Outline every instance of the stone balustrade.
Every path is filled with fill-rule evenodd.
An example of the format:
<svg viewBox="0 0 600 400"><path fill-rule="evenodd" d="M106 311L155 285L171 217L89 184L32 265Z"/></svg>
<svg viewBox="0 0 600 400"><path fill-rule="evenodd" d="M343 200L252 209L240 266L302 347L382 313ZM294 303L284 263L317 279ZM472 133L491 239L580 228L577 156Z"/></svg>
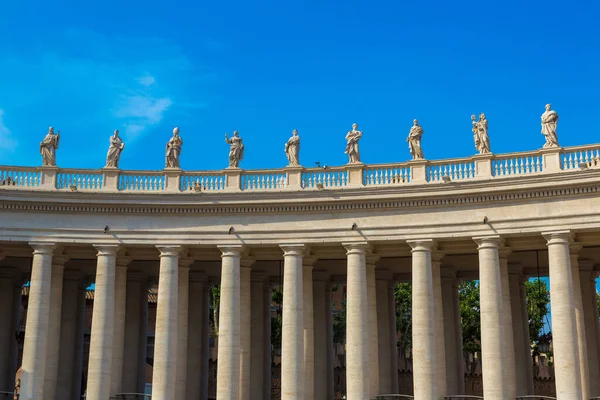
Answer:
<svg viewBox="0 0 600 400"><path fill-rule="evenodd" d="M325 190L363 187L385 187L402 185L440 184L487 179L498 179L540 174L552 174L597 167L600 162L600 144L571 147L543 149L518 153L474 155L470 157L432 161L428 160L416 160L399 163L377 164L349 164L344 166L315 168L292 167L266 170L245 170L233 168L217 171L186 171L179 169L168 169L157 171L136 171L107 168L92 170L51 167L24 167L0 166L0 187L39 190L108 191L152 193L157 192L180 192L197 193L265 191L300 190Z"/></svg>

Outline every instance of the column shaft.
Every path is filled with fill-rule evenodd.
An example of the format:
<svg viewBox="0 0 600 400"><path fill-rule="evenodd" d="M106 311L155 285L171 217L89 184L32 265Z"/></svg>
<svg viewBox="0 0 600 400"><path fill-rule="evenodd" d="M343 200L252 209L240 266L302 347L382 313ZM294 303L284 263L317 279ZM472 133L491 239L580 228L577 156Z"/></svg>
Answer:
<svg viewBox="0 0 600 400"><path fill-rule="evenodd" d="M189 311L189 266L193 260L187 259L181 259L179 264L178 283L177 333L177 357L175 385L175 400L186 400L187 392L187 387L186 387L188 375L187 376L188 358L188 333Z"/></svg>
<svg viewBox="0 0 600 400"><path fill-rule="evenodd" d="M86 307L87 281L83 280L80 280L78 289L77 308L78 312L77 319L77 328L75 344L74 380L72 390L72 399L79 400L83 393L82 387L83 385L83 362L86 322Z"/></svg>
<svg viewBox="0 0 600 400"><path fill-rule="evenodd" d="M502 292L502 298L503 302L502 307L503 338L504 342L505 372L504 376L505 382L505 387L509 398L512 399L517 396L516 379L516 366L515 355L514 332L509 283L508 266L508 259L509 249L505 248L500 251L500 269Z"/></svg>
<svg viewBox="0 0 600 400"><path fill-rule="evenodd" d="M145 393L146 379L147 353L148 349L148 312L149 292L147 279L143 279L141 283L140 296L140 308L141 306L140 315L139 335L138 346L138 366L137 370L138 382L138 388L136 392L141 393Z"/></svg>
<svg viewBox="0 0 600 400"><path fill-rule="evenodd" d="M511 310L513 319L512 334L514 343L516 382L515 380L516 391L516 395L523 396L528 394L527 375L526 369L528 369L527 358L530 358L530 347L527 346L526 340L523 334L523 320L519 287L520 273L509 272L509 287L511 303Z"/></svg>
<svg viewBox="0 0 600 400"><path fill-rule="evenodd" d="M332 288L332 284L329 282L326 286L326 317L327 343L326 341L327 349L327 399L334 399L334 353L333 330L333 307Z"/></svg>
<svg viewBox="0 0 600 400"><path fill-rule="evenodd" d="M264 319L264 343L263 347L264 353L264 372L263 376L264 384L264 400L271 400L272 376L271 333L271 314L272 292L272 288L270 282L266 281L264 285L264 301L263 305Z"/></svg>
<svg viewBox="0 0 600 400"><path fill-rule="evenodd" d="M304 344L304 399L315 399L315 345L313 305L313 264L315 260L311 258L303 258L303 296L304 338L303 336Z"/></svg>
<svg viewBox="0 0 600 400"><path fill-rule="evenodd" d="M581 287L585 324L588 360L588 364L590 380L590 397L595 397L600 395L600 379L597 378L600 376L600 368L598 356L598 343L596 340L596 330L595 319L593 308L597 308L596 291L595 284L592 280L591 268L586 270L582 269L580 273Z"/></svg>
<svg viewBox="0 0 600 400"><path fill-rule="evenodd" d="M443 309L444 307L442 299L441 266L441 260L444 255L440 252L433 252L431 264L432 272L432 277L434 308L434 316L435 344L437 372L437 384L438 396L445 396L447 392L446 355L444 319Z"/></svg>
<svg viewBox="0 0 600 400"><path fill-rule="evenodd" d="M504 345L503 300L502 281L500 267L499 254L500 238L490 237L492 238L475 239L478 245L479 259L480 293L481 329L482 367L484 397L488 400L504 400L508 398L505 382L505 368Z"/></svg>
<svg viewBox="0 0 600 400"><path fill-rule="evenodd" d="M527 394L530 395L534 394L533 369L533 360L531 354L531 341L529 327L529 318L527 308L527 302L525 286L526 277L522 277L519 281L520 300L523 320L522 324L523 328L523 337L525 338L526 352L526 362L525 366L526 372Z"/></svg>
<svg viewBox="0 0 600 400"><path fill-rule="evenodd" d="M160 254L160 260L157 303L153 369L152 388L152 400L174 400L176 393L176 381L178 346L179 339L178 328L179 300L178 296L179 282L179 255L181 250L180 246L158 247Z"/></svg>
<svg viewBox="0 0 600 400"><path fill-rule="evenodd" d="M376 277L375 273L376 263L379 257L374 255L367 256L367 269L366 273L367 285L367 304L368 332L367 334L369 350L368 366L369 378L369 392L370 398L376 397L379 392L379 352L378 329L377 318Z"/></svg>
<svg viewBox="0 0 600 400"><path fill-rule="evenodd" d="M458 284L458 280L454 279L452 289L455 320L454 324L456 341L455 344L456 348L457 360L456 370L457 376L457 394L465 394L465 364L463 352L463 342L460 309Z"/></svg>
<svg viewBox="0 0 600 400"><path fill-rule="evenodd" d="M588 364L588 353L585 328L585 320L582 297L580 275L578 259L578 253L582 246L574 242L570 249L570 259L572 271L573 287L573 296L575 307L575 316L577 336L578 352L581 384L582 398L586 400L590 398L590 380Z"/></svg>
<svg viewBox="0 0 600 400"><path fill-rule="evenodd" d="M13 300L12 304L13 310L11 328L10 332L12 332L10 343L9 367L8 369L9 375L7 379L9 389L15 387L15 380L18 367L18 359L20 350L16 335L20 332L21 324L21 316L23 283L22 282L21 274L19 272L15 278L13 289Z"/></svg>
<svg viewBox="0 0 600 400"><path fill-rule="evenodd" d="M186 373L186 395L185 399L201 399L201 392L203 369L203 326L204 322L203 317L205 304L204 303L204 282L206 279L203 274L193 272L189 274L189 297L188 320L187 368Z"/></svg>
<svg viewBox="0 0 600 400"><path fill-rule="evenodd" d="M577 330L575 313L573 311L575 304L573 290L573 282L569 251L570 233L552 233L544 235L548 242L548 251L550 278L550 290L552 317L554 359L555 364L556 397L562 399L577 400L582 399L580 370L578 356Z"/></svg>
<svg viewBox="0 0 600 400"><path fill-rule="evenodd" d="M111 389L110 391L111 397L123 392L123 371L125 344L125 328L126 306L127 270L127 264L131 261L127 258L119 257L117 263L115 282L114 314L115 316L114 323L112 365Z"/></svg>
<svg viewBox="0 0 600 400"><path fill-rule="evenodd" d="M251 290L251 268L252 260L244 259L241 264L240 275L240 323L241 327L240 334L240 373L239 400L250 400L251 360L251 314L252 309Z"/></svg>
<svg viewBox="0 0 600 400"><path fill-rule="evenodd" d="M390 332L389 336L390 340L390 345L389 349L391 358L391 393L394 394L399 392L398 354L398 341L397 326L396 307L395 292L396 282L392 280L388 285L388 297L389 305L388 309L389 315L389 326Z"/></svg>
<svg viewBox="0 0 600 400"><path fill-rule="evenodd" d="M240 262L241 246L219 248L222 252L221 286L220 297L219 320L218 359L217 368L217 400L237 400L239 393L240 371Z"/></svg>
<svg viewBox="0 0 600 400"><path fill-rule="evenodd" d="M22 363L22 368L20 395L20 400L38 400L43 399L47 346L47 341L49 330L49 320L52 266L53 245L45 245L31 244L34 250L32 266L25 335Z"/></svg>
<svg viewBox="0 0 600 400"><path fill-rule="evenodd" d="M289 246L281 246L284 252L283 310L282 321L282 345L281 368L281 400L300 400L304 398L304 334L303 329L304 325L303 306L303 276L302 257L304 250L304 245L293 245Z"/></svg>
<svg viewBox="0 0 600 400"><path fill-rule="evenodd" d="M329 400L327 397L327 365L327 343L326 310L326 283L324 278L314 280L313 285L314 298L313 303L314 329L314 396L314 400Z"/></svg>
<svg viewBox="0 0 600 400"><path fill-rule="evenodd" d="M447 379L446 388L446 395L453 395L460 394L459 389L458 380L461 378L458 373L459 367L459 363L462 362L462 356L457 355L456 337L454 301L453 294L454 273L447 273L445 270L442 277L442 306L444 335L445 349L445 367Z"/></svg>
<svg viewBox="0 0 600 400"><path fill-rule="evenodd" d="M388 292L389 271L377 271L378 275L376 281L377 311L379 354L378 360L379 364L379 389L378 387L379 394L392 394L391 383L391 377L392 373L391 366L390 336L390 320Z"/></svg>
<svg viewBox="0 0 600 400"><path fill-rule="evenodd" d="M61 257L54 257L53 261L51 283L50 308L49 322L48 347L46 362L46 369L44 387L44 396L49 399L54 399L56 396L58 373L58 367L60 352L61 313L62 309L63 279L64 264L67 258Z"/></svg>
<svg viewBox="0 0 600 400"><path fill-rule="evenodd" d="M123 360L123 366L122 389L124 393L138 393L138 375L143 371L139 371L139 366L140 334L139 336L141 313L141 305L142 299L141 295L142 289L141 274L130 273L126 285L125 339L124 344L125 353Z"/></svg>
<svg viewBox="0 0 600 400"><path fill-rule="evenodd" d="M201 395L200 399L208 399L209 379L209 370L210 348L209 344L210 338L210 291L212 288L211 284L206 283L203 291L202 322L202 354L201 361L202 359L201 380L202 384L201 389Z"/></svg>
<svg viewBox="0 0 600 400"><path fill-rule="evenodd" d="M250 363L251 361L250 371L250 399L262 400L264 397L264 392L267 388L264 385L264 346L265 342L264 337L265 334L264 329L265 326L264 321L264 285L265 275L262 271L260 272L253 271L251 279L251 346Z"/></svg>
<svg viewBox="0 0 600 400"><path fill-rule="evenodd" d="M3 269L0 269L0 391L13 391L14 385L12 388L9 377L12 371L10 359L11 353L11 346L14 335L14 331L11 330L13 317L13 298L14 274L12 270L8 273L3 274Z"/></svg>

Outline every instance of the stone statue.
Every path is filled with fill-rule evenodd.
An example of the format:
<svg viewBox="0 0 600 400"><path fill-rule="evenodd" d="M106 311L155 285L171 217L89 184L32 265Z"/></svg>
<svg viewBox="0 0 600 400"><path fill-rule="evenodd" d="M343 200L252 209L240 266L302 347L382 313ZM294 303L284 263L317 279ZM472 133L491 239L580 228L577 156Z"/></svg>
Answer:
<svg viewBox="0 0 600 400"><path fill-rule="evenodd" d="M173 130L173 136L168 142L166 146L166 168L180 168L180 156L182 148L183 142L179 134L179 128L175 127Z"/></svg>
<svg viewBox="0 0 600 400"><path fill-rule="evenodd" d="M486 118L484 113L480 113L479 121L476 121L476 116L472 114L471 118L473 127L472 128L474 135L475 146L479 154L486 154L491 152L490 147L490 143L488 133L488 122Z"/></svg>
<svg viewBox="0 0 600 400"><path fill-rule="evenodd" d="M556 111L551 110L551 104L547 104L545 107L546 111L542 114L541 119L541 124L542 128L541 133L545 136L546 140L545 145L544 143L543 148L559 147L557 135L557 125L559 117Z"/></svg>
<svg viewBox="0 0 600 400"><path fill-rule="evenodd" d="M226 133L225 136L226 142L230 145L229 160L229 168L239 168L239 163L243 158L244 150L244 146L242 142L242 138L239 137L238 131L233 131L233 137L229 138Z"/></svg>
<svg viewBox="0 0 600 400"><path fill-rule="evenodd" d="M119 136L119 131L115 130L113 134L114 135L109 138L110 144L107 155L105 168L119 168L119 162L122 150L124 149L125 145L122 140Z"/></svg>
<svg viewBox="0 0 600 400"><path fill-rule="evenodd" d="M292 133L293 136L289 139L285 146L285 152L290 166L300 166L299 160L300 142L300 137L298 136L298 132L295 128Z"/></svg>
<svg viewBox="0 0 600 400"><path fill-rule="evenodd" d="M56 150L58 149L60 136L60 130L55 135L53 127L49 127L48 132L44 139L40 144L40 152L42 156L43 166L56 166Z"/></svg>
<svg viewBox="0 0 600 400"><path fill-rule="evenodd" d="M359 141L362 136L362 131L357 130L358 126L355 122L352 126L352 130L347 133L346 137L347 143L346 147L345 152L349 157L349 164L361 163L360 157L359 146Z"/></svg>
<svg viewBox="0 0 600 400"><path fill-rule="evenodd" d="M410 153L413 159L413 160L417 160L424 159L424 155L423 151L421 147L421 139L424 132L423 128L418 124L418 120L416 119L412 122L415 124L411 127L407 140L409 147Z"/></svg>

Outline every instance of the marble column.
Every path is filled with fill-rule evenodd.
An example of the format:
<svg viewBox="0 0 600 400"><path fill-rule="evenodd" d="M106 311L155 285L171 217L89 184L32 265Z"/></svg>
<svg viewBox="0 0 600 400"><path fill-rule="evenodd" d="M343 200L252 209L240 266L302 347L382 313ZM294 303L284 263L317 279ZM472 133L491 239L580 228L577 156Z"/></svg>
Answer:
<svg viewBox="0 0 600 400"><path fill-rule="evenodd" d="M590 380L588 364L588 353L585 326L585 320L582 297L580 275L578 259L578 254L582 247L581 243L571 243L570 248L570 259L573 284L573 297L575 308L575 316L577 335L579 366L580 373L582 398L586 400L590 398Z"/></svg>
<svg viewBox="0 0 600 400"><path fill-rule="evenodd" d="M377 314L376 281L376 271L375 273L376 263L380 257L370 253L366 258L367 299L367 308L368 330L367 337L369 349L368 361L369 383L369 394L370 398L376 397L379 393L379 350L378 333Z"/></svg>
<svg viewBox="0 0 600 400"><path fill-rule="evenodd" d="M395 295L396 281L392 280L388 282L388 299L389 303L388 307L389 317L389 327L390 331L389 336L389 348L391 359L391 393L394 394L399 392L398 354L398 340L397 327L396 304Z"/></svg>
<svg viewBox="0 0 600 400"><path fill-rule="evenodd" d="M458 279L454 279L452 286L455 321L454 325L455 329L457 362L456 369L457 377L457 391L460 395L465 393L465 363L463 349L463 342L460 309L459 292L458 287L459 283Z"/></svg>
<svg viewBox="0 0 600 400"><path fill-rule="evenodd" d="M482 371L484 394L485 400L504 400L508 398L505 382L505 368L506 360L504 356L504 344L503 301L502 281L499 254L499 249L501 245L501 239L497 236L474 238L478 246L479 261L480 294Z"/></svg>
<svg viewBox="0 0 600 400"><path fill-rule="evenodd" d="M130 271L127 275L126 290L125 319L124 353L123 362L122 392L126 393L138 393L138 375L145 372L140 370L139 356L140 346L140 336L139 332L140 328L142 314L143 292L142 287L145 287L146 275L140 272L134 271Z"/></svg>
<svg viewBox="0 0 600 400"><path fill-rule="evenodd" d="M75 346L74 379L71 398L77 400L79 400L83 394L82 385L83 387L83 368L85 333L87 319L86 318L86 300L87 288L89 285L91 279L85 277L79 281L77 300L77 326Z"/></svg>
<svg viewBox="0 0 600 400"><path fill-rule="evenodd" d="M447 396L447 391L446 355L444 318L443 309L444 308L442 294L441 269L441 262L444 256L443 252L435 251L431 253L431 267L433 291L434 311L434 329L437 372L436 376L437 380L437 384L438 396Z"/></svg>
<svg viewBox="0 0 600 400"><path fill-rule="evenodd" d="M0 270L0 391L12 391L15 386L11 387L10 378L12 371L10 358L11 356L11 345L16 332L12 329L14 308L13 310L13 289L16 269L3 267Z"/></svg>
<svg viewBox="0 0 600 400"><path fill-rule="evenodd" d="M128 257L121 256L117 258L116 264L114 310L115 317L114 322L112 365L111 387L110 394L112 398L123 391L123 370L125 346L125 329L126 307L127 267L132 260Z"/></svg>
<svg viewBox="0 0 600 400"><path fill-rule="evenodd" d="M521 278L521 267L514 265L509 265L509 281L510 303L513 323L511 329L514 344L515 364L515 388L517 396L521 396L528 395L527 370L529 366L527 358L531 358L530 353L530 348L528 340L529 334L526 339L524 336L523 324L524 320L522 315L521 300L521 296L519 286L519 282Z"/></svg>
<svg viewBox="0 0 600 400"><path fill-rule="evenodd" d="M315 399L315 347L313 297L313 265L316 260L314 257L304 257L302 261L303 267L303 317L304 321L303 325L304 357L304 399Z"/></svg>
<svg viewBox="0 0 600 400"><path fill-rule="evenodd" d="M148 313L149 291L149 285L150 283L147 277L141 279L140 300L140 317L138 347L138 363L137 372L138 381L136 393L145 393L146 379L147 355L148 349Z"/></svg>
<svg viewBox="0 0 600 400"><path fill-rule="evenodd" d="M435 333L436 329L434 308L435 296L433 284L432 264L431 253L435 245L433 240L406 241L412 250L412 331L414 400L437 400L439 396L437 376L439 370L437 361L436 340Z"/></svg>
<svg viewBox="0 0 600 400"><path fill-rule="evenodd" d="M272 292L272 287L270 282L267 278L264 283L263 302L264 341L263 347L264 355L264 362L263 366L264 370L263 374L264 400L271 400L272 374L271 335L271 314Z"/></svg>
<svg viewBox="0 0 600 400"><path fill-rule="evenodd" d="M254 259L247 257L242 257L240 265L240 313L240 373L239 400L250 400L251 372L251 316L252 312L251 287L251 269Z"/></svg>
<svg viewBox="0 0 600 400"><path fill-rule="evenodd" d="M266 333L264 330L265 327L264 320L265 315L264 310L264 284L266 277L265 271L252 271L251 276L251 330L250 334L251 338L250 355L250 387L249 398L260 400L264 398L264 391L266 388L264 385L264 359L265 353L264 348L265 342L264 337Z"/></svg>
<svg viewBox="0 0 600 400"><path fill-rule="evenodd" d="M202 317L202 335L201 378L200 399L208 399L209 379L209 370L210 348L209 344L210 338L210 294L213 284L207 281L204 286L203 290Z"/></svg>
<svg viewBox="0 0 600 400"><path fill-rule="evenodd" d="M456 336L454 300L453 286L456 274L452 268L443 268L441 271L441 282L442 286L441 307L443 318L443 326L445 349L445 368L447 380L446 385L446 395L453 395L462 394L459 390L459 386L458 382L462 377L458 375L459 365L462 361L462 356L457 353Z"/></svg>
<svg viewBox="0 0 600 400"><path fill-rule="evenodd" d="M55 245L51 244L29 243L33 250L33 256L25 335L21 371L22 369L20 395L20 400L36 400L43 399L46 360L47 352L47 342L49 331L49 319L53 252Z"/></svg>
<svg viewBox="0 0 600 400"><path fill-rule="evenodd" d="M575 305L572 272L569 250L571 234L567 231L542 234L547 239L550 279L550 289L553 337L553 346L555 366L555 374L556 394L558 399L581 400L582 396L576 318L574 311Z"/></svg>
<svg viewBox="0 0 600 400"><path fill-rule="evenodd" d="M525 283L528 278L525 276L521 276L519 283L520 300L522 317L523 337L525 338L526 348L526 357L525 362L527 393L530 395L534 394L533 369L533 360L531 354L531 341L529 327L529 319L527 307L527 301Z"/></svg>
<svg viewBox="0 0 600 400"><path fill-rule="evenodd" d="M303 307L303 272L302 259L305 249L304 245L281 245L284 255L283 300L282 331L281 381L281 400L304 400L304 335L303 328L304 324Z"/></svg>
<svg viewBox="0 0 600 400"><path fill-rule="evenodd" d="M78 377L75 375L76 367L76 347L78 331L78 320L79 310L78 303L80 282L82 278L82 273L77 270L64 270L63 296L60 327L60 350L59 361L57 370L58 372L55 398L63 400L80 400L73 398L73 387Z"/></svg>
<svg viewBox="0 0 600 400"><path fill-rule="evenodd" d="M240 262L242 246L237 245L218 246L222 253L221 284L220 298L219 319L218 360L217 367L217 400L237 400L239 395L240 369Z"/></svg>
<svg viewBox="0 0 600 400"><path fill-rule="evenodd" d="M596 291L593 269L593 262L586 260L579 260L580 272L581 290L585 324L588 361L588 365L590 381L590 397L600 396L600 368L598 353L598 344L597 340L594 308L597 308Z"/></svg>
<svg viewBox="0 0 600 400"><path fill-rule="evenodd" d="M326 299L326 285L329 273L325 270L315 270L313 273L313 292L314 296L313 301L314 333L314 400L329 400L327 397L327 380L328 376L327 349L327 336Z"/></svg>
<svg viewBox="0 0 600 400"><path fill-rule="evenodd" d="M110 397L112 367L113 343L115 316L115 297L116 263L118 245L100 245L94 247L98 250L97 257L97 264L95 281L94 302L90 343L86 400L105 400Z"/></svg>
<svg viewBox="0 0 600 400"><path fill-rule="evenodd" d="M185 399L201 399L203 364L203 326L204 322L203 317L205 304L204 303L204 285L206 281L206 276L203 272L191 271L189 274L189 296L188 319L187 351L186 360L187 364L186 375L186 395Z"/></svg>
<svg viewBox="0 0 600 400"><path fill-rule="evenodd" d="M379 389L378 387L379 394L392 394L391 384L392 376L391 362L392 354L390 350L390 320L388 292L388 286L391 279L391 274L389 270L376 270L377 323L378 327L377 331L378 353Z"/></svg>
<svg viewBox="0 0 600 400"><path fill-rule="evenodd" d="M504 374L506 393L511 400L517 396L516 379L516 364L515 357L514 330L511 303L511 297L509 284L508 263L508 257L511 251L509 248L503 248L499 250L499 260L502 290L502 314L505 366L505 374Z"/></svg>
<svg viewBox="0 0 600 400"><path fill-rule="evenodd" d="M179 285L179 258L181 250L181 246L156 246L160 253L160 262L158 282L158 288L155 335L153 372L152 383L152 400L174 400L176 392L176 382L178 346L179 339L178 332L179 299L178 295Z"/></svg>
<svg viewBox="0 0 600 400"><path fill-rule="evenodd" d="M332 282L327 282L326 285L325 301L326 311L325 309L326 317L326 327L327 335L326 333L327 359L327 399L334 399L334 352L333 329L333 294L332 290L333 286Z"/></svg>
<svg viewBox="0 0 600 400"><path fill-rule="evenodd" d="M188 333L189 311L189 283L190 265L195 261L189 257L180 257L179 261L178 278L178 292L177 296L178 300L177 311L177 349L176 364L175 387L175 400L186 400L187 396L187 389L186 385L188 380Z"/></svg>

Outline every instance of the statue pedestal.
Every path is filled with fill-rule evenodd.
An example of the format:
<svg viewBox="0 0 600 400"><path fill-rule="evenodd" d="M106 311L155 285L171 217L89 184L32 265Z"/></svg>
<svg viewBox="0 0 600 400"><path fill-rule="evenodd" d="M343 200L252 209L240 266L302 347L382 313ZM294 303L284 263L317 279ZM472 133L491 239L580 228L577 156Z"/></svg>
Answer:
<svg viewBox="0 0 600 400"><path fill-rule="evenodd" d="M118 180L120 173L120 169L113 167L106 167L101 169L104 177L103 180L103 189L118 191Z"/></svg>
<svg viewBox="0 0 600 400"><path fill-rule="evenodd" d="M491 178L493 175L492 167L492 163L493 153L487 153L485 154L479 154L472 157L474 161L475 165L475 178Z"/></svg>
<svg viewBox="0 0 600 400"><path fill-rule="evenodd" d="M424 159L420 160L412 160L408 162L410 169L410 182L416 184L427 183L427 173L426 168L429 162Z"/></svg>
<svg viewBox="0 0 600 400"><path fill-rule="evenodd" d="M561 155L562 147L551 147L549 148L543 148L539 150L542 156L543 164L543 173L554 173L562 171L561 164Z"/></svg>
<svg viewBox="0 0 600 400"><path fill-rule="evenodd" d="M234 167L229 167L223 170L226 177L226 182L225 191L241 191L241 179L242 169Z"/></svg>
<svg viewBox="0 0 600 400"><path fill-rule="evenodd" d="M292 189L302 189L302 173L304 168L301 166L288 166L283 169L287 175L287 188Z"/></svg>
<svg viewBox="0 0 600 400"><path fill-rule="evenodd" d="M56 183L57 175L59 168L56 166L43 166L39 168L41 172L41 178L40 187L46 189L52 189L52 190L56 189Z"/></svg>
<svg viewBox="0 0 600 400"><path fill-rule="evenodd" d="M165 192L177 193L181 191L180 186L180 177L183 171L179 168L165 168L164 173L165 171Z"/></svg>
<svg viewBox="0 0 600 400"><path fill-rule="evenodd" d="M364 186L363 178L364 164L362 163L353 163L351 164L346 164L345 168L348 173L348 186Z"/></svg>

